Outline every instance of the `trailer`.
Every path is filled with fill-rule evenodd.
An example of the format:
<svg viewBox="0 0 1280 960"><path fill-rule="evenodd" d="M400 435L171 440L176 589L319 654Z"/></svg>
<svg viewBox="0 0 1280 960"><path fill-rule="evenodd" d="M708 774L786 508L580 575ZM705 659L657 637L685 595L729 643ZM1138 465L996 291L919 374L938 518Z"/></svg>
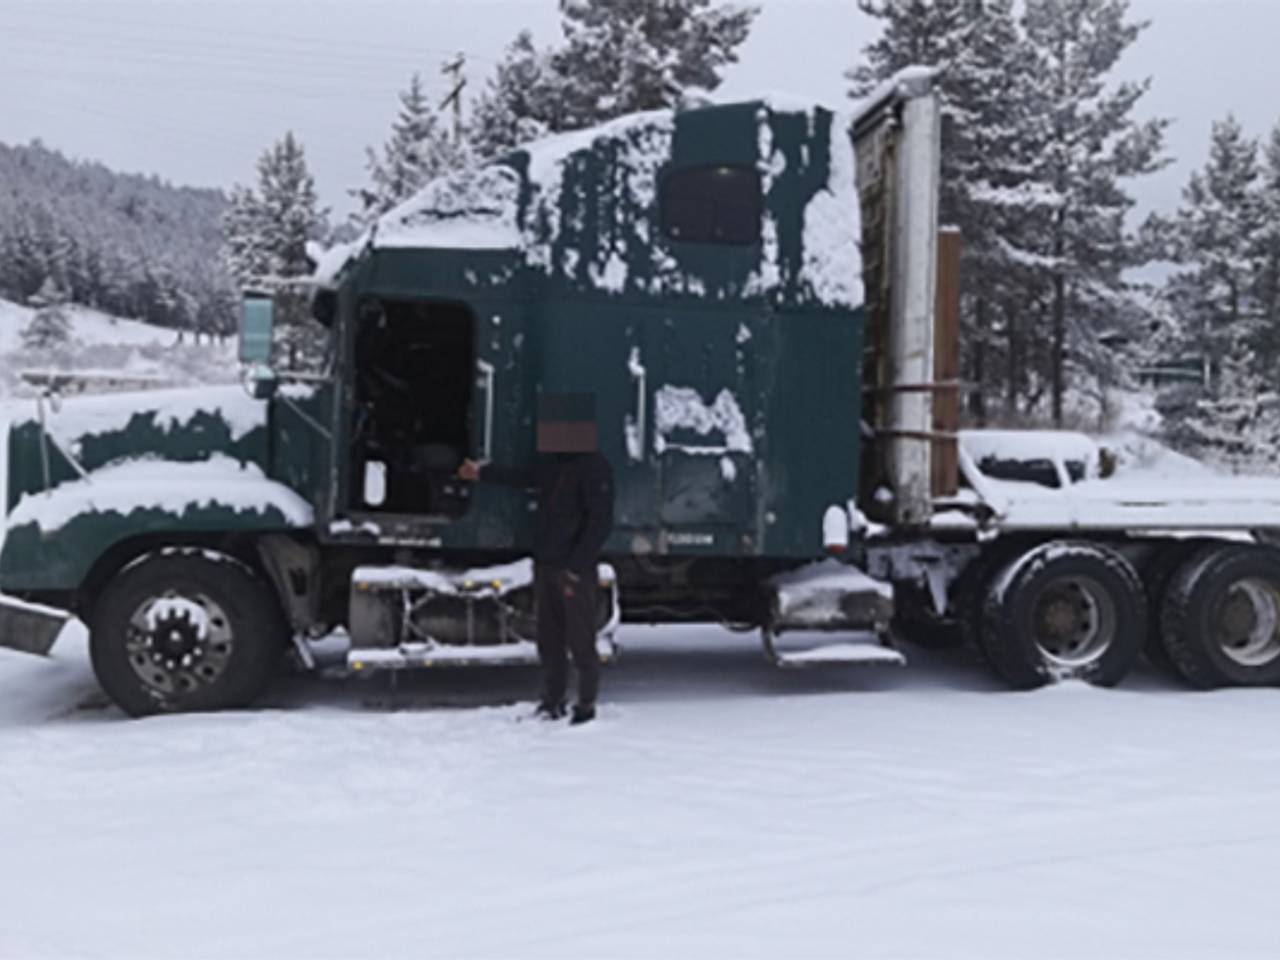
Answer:
<svg viewBox="0 0 1280 960"><path fill-rule="evenodd" d="M759 635L768 659L784 667L903 661L898 639L971 644L1009 685L1023 690L1066 678L1115 685L1145 653L1197 687L1276 684L1280 670L1280 482L1230 480L1153 490L1112 475L1096 443L1078 434L960 431L957 357L959 237L939 225L940 107L931 70L902 73L850 114L779 99L635 115L535 143L499 160L438 179L318 266L311 312L324 329L328 358L320 371L285 370L273 353L273 292L246 295L241 342L243 385L47 401L9 429L6 532L0 560L0 644L45 653L70 613L89 624L92 663L105 692L130 715L252 704L289 652L305 667L321 666L335 631L346 637L341 663L353 673L528 662L535 654L530 554L533 505L522 491L467 484L456 475L464 457L513 464L532 461L536 401L541 390L595 394L601 449L615 468L618 499L597 615L602 656L613 657L620 622L716 622ZM831 635L799 650L781 639L790 631Z"/></svg>

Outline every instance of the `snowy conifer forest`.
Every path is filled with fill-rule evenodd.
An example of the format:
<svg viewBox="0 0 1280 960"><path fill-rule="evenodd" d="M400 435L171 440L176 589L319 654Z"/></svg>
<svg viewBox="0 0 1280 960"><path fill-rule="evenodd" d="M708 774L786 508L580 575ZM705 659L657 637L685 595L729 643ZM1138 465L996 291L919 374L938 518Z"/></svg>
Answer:
<svg viewBox="0 0 1280 960"><path fill-rule="evenodd" d="M0 298L36 306L35 299L53 293L69 302L162 327L216 337L232 333L237 294L224 265L222 219L228 200L219 190L174 187L155 176L117 173L96 162L74 161L40 142L0 147Z"/></svg>

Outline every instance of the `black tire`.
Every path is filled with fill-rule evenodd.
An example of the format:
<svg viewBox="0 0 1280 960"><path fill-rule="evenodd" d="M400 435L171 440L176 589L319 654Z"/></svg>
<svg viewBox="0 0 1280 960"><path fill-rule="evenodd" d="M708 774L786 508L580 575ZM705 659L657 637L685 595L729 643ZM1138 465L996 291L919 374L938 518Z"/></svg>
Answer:
<svg viewBox="0 0 1280 960"><path fill-rule="evenodd" d="M1177 676L1178 672L1169 655L1163 640L1162 612L1168 585L1180 568L1193 556L1205 548L1204 540L1164 541L1154 546L1151 552L1138 568L1147 597L1147 627L1143 651L1149 663L1161 671Z"/></svg>
<svg viewBox="0 0 1280 960"><path fill-rule="evenodd" d="M955 616L955 621L962 643L973 649L982 660L987 661L987 653L981 641L985 599L992 579L1011 561L1031 549L1032 543L1013 541L996 541L988 545L961 573L953 585L949 605Z"/></svg>
<svg viewBox="0 0 1280 960"><path fill-rule="evenodd" d="M980 642L987 659L997 674L1014 689L1029 690L1057 681L1076 679L1100 686L1113 686L1122 680L1139 656L1146 627L1146 602L1142 582L1127 559L1112 548L1088 542L1058 541L1039 545L1010 562L989 583L984 603Z"/></svg>
<svg viewBox="0 0 1280 960"><path fill-rule="evenodd" d="M1168 585L1161 615L1164 646L1177 672L1190 684L1203 690L1235 686L1259 687L1280 685L1280 549L1239 543L1204 547L1181 566Z"/></svg>
<svg viewBox="0 0 1280 960"><path fill-rule="evenodd" d="M923 649L934 650L952 649L964 645L964 635L958 623L949 616L938 614L928 588L912 583L895 587L895 615L891 623L891 629L895 637Z"/></svg>
<svg viewBox="0 0 1280 960"><path fill-rule="evenodd" d="M125 713L136 717L168 712L221 710L247 706L263 692L287 648L288 629L276 598L260 577L238 561L206 551L169 551L152 554L129 566L108 583L95 604L90 623L90 653L95 674L104 691ZM204 624L195 623L203 610Z"/></svg>
<svg viewBox="0 0 1280 960"><path fill-rule="evenodd" d="M965 634L957 621L928 617L912 617L902 616L892 621L892 630L895 636L908 643L927 650L942 650L953 649L963 646L965 642Z"/></svg>

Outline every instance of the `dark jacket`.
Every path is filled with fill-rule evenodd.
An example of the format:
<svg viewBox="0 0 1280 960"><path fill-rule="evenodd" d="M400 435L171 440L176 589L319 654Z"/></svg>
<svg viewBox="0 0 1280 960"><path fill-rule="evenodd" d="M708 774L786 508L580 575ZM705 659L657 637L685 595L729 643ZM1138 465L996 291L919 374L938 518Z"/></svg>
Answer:
<svg viewBox="0 0 1280 960"><path fill-rule="evenodd" d="M612 469L607 459L598 453L544 455L533 468L510 468L488 465L482 468L479 477L481 481L536 489L538 504L534 549L534 562L550 567L567 569L579 574L593 575L600 552L613 527L614 489Z"/></svg>

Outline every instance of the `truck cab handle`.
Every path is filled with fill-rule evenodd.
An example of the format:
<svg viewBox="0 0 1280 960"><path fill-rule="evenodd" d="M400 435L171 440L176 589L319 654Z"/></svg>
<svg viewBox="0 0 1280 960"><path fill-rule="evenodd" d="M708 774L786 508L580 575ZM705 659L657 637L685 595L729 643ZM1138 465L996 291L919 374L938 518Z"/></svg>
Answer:
<svg viewBox="0 0 1280 960"><path fill-rule="evenodd" d="M495 383L495 366L482 359L477 359L476 364L481 377L478 385L484 389L483 430L480 457L483 462L492 459Z"/></svg>

